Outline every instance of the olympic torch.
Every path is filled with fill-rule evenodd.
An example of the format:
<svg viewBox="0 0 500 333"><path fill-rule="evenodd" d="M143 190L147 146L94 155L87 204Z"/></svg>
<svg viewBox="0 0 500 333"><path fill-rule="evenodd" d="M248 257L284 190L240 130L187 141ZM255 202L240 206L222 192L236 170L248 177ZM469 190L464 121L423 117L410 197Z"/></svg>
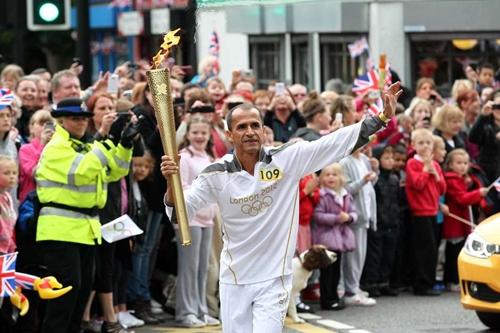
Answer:
<svg viewBox="0 0 500 333"><path fill-rule="evenodd" d="M381 93L381 97L382 95L385 87L386 75L386 54L382 54L380 55L379 66L379 89Z"/></svg>
<svg viewBox="0 0 500 333"><path fill-rule="evenodd" d="M156 118L159 128L163 148L165 153L175 159L179 164L176 140L176 131L174 117L173 101L170 88L170 74L167 68L158 68L164 58L168 55L171 48L179 43L180 37L175 35L180 29L166 33L160 50L153 59L154 69L150 70L146 73L153 101ZM179 227L180 241L184 247L192 243L191 238L183 192L181 178L178 173L171 176L169 184L172 188L173 197L177 222Z"/></svg>

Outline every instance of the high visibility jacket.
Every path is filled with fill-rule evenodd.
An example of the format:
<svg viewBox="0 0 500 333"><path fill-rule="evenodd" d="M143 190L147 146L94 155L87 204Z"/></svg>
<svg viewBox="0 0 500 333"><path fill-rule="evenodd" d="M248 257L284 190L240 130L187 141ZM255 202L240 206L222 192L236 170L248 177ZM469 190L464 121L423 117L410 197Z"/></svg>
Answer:
<svg viewBox="0 0 500 333"><path fill-rule="evenodd" d="M91 144L80 141L70 137L69 133L63 128L57 124L53 137L43 150L35 175L37 187L37 194L42 206L38 220L36 241L50 240L72 242L91 245L101 242L101 234L99 218L97 209L104 207L107 197L107 183L115 181L128 174L130 162L132 155L132 149L127 149L120 145L116 147L110 139L103 142L97 141Z"/></svg>

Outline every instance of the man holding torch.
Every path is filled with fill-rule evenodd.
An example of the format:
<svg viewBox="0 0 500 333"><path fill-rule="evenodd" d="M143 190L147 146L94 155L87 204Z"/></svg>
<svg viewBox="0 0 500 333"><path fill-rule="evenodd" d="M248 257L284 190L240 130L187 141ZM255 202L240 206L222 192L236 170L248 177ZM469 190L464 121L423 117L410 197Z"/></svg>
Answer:
<svg viewBox="0 0 500 333"><path fill-rule="evenodd" d="M384 111L375 117L368 117L358 123L335 131L314 142L300 142L275 148L262 148L264 134L261 114L257 108L250 104L242 104L230 110L226 118L228 128L226 135L234 146L234 154L225 156L222 161L217 161L204 170L184 194L188 216L193 216L197 210L212 203L218 203L221 213L224 245L221 255L220 290L223 333L244 332L282 332L291 289L292 277L292 260L294 253L298 222L298 185L300 178L335 162L350 154L368 142L369 136L380 130L395 113L397 99L402 92L398 81L383 93ZM178 173L178 167L173 157L165 155L162 159L161 170L169 184L172 175ZM174 220L172 186L168 186L165 201L167 215Z"/></svg>

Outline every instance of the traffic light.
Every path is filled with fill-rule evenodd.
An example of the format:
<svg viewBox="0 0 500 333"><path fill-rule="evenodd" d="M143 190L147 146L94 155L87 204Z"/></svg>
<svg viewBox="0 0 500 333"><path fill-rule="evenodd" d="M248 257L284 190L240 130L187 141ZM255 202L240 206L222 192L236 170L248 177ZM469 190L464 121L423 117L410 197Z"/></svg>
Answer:
<svg viewBox="0 0 500 333"><path fill-rule="evenodd" d="M49 30L68 30L70 27L70 9L71 5L70 0L27 0L27 16L28 29L32 31Z"/></svg>

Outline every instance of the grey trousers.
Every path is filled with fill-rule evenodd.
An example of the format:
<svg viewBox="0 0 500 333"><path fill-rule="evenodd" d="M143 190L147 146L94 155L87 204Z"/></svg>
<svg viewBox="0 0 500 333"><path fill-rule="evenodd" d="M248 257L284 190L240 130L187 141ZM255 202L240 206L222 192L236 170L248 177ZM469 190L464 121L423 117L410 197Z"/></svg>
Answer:
<svg viewBox="0 0 500 333"><path fill-rule="evenodd" d="M359 285L365 261L366 257L367 241L367 237L368 229L363 226L355 226L351 228L354 234L356 248L352 251L346 252L342 254L341 270L346 294L357 294L359 291Z"/></svg>
<svg viewBox="0 0 500 333"><path fill-rule="evenodd" d="M212 228L190 227L192 242L190 246L181 246L179 242L179 235L178 230L176 230L178 254L178 270L176 292L176 320L181 320L191 313L199 318L208 313L206 301L206 288L208 265L212 239Z"/></svg>

